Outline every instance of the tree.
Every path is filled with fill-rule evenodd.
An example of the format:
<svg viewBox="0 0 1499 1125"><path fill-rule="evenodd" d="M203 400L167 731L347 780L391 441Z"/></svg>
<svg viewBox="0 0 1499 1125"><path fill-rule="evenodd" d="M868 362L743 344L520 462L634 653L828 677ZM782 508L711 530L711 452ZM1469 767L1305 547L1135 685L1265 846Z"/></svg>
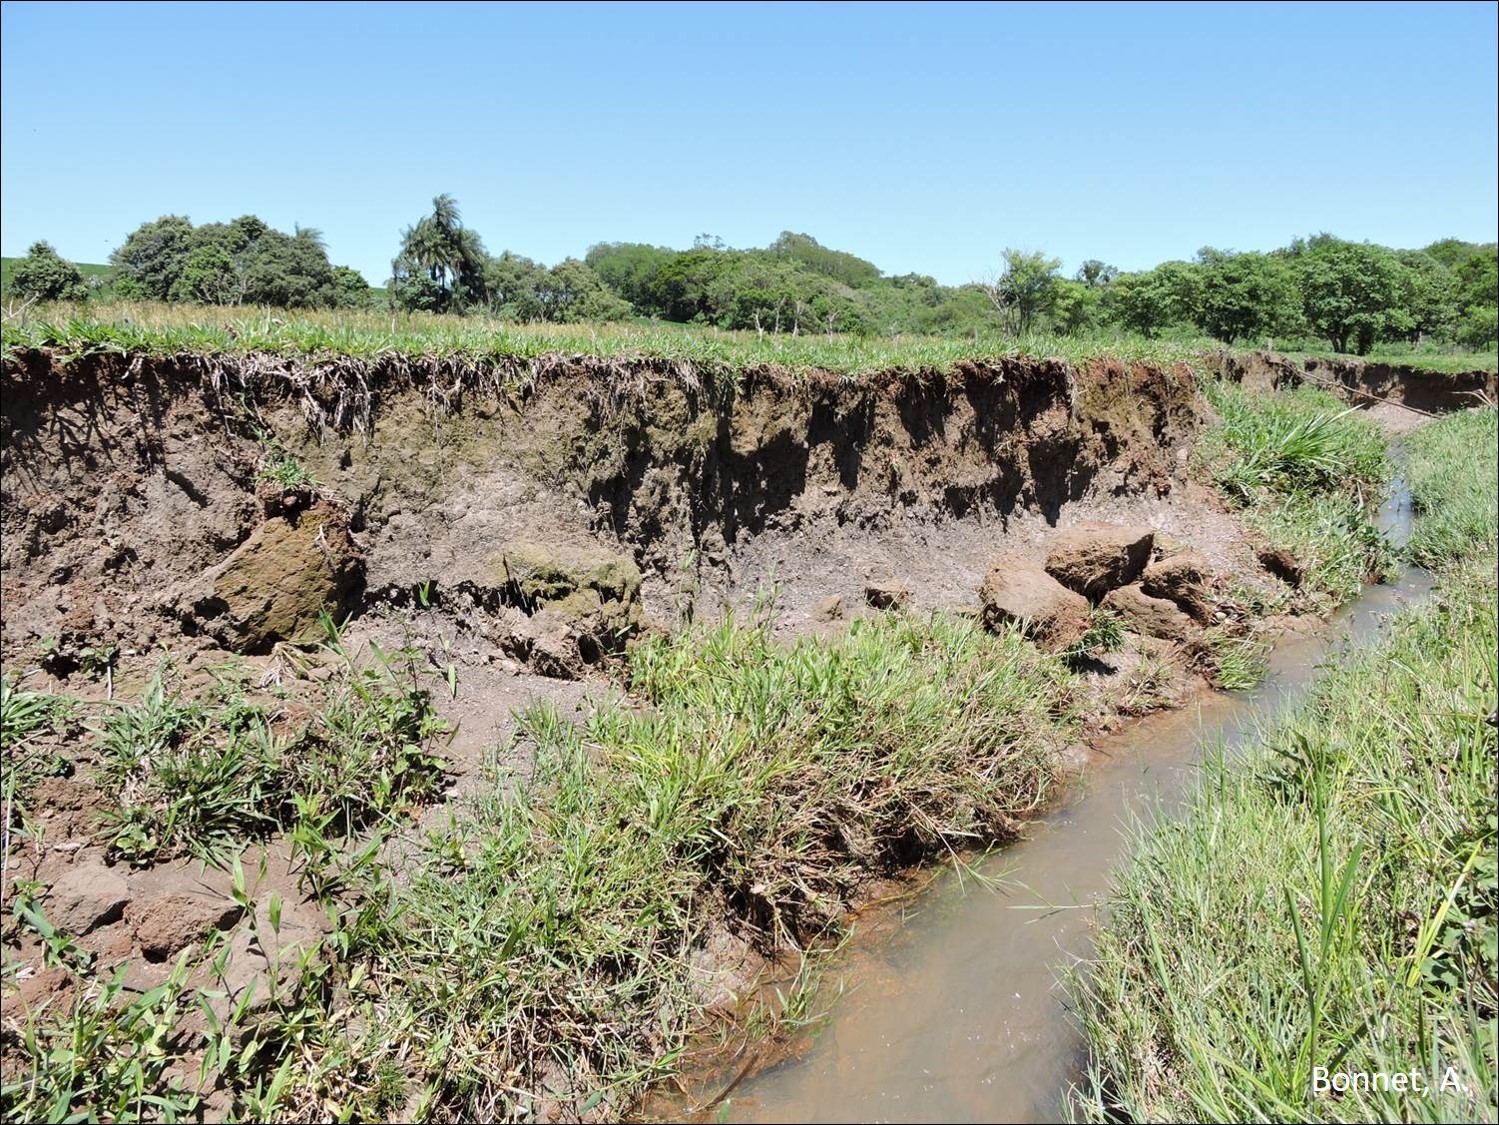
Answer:
<svg viewBox="0 0 1499 1125"><path fill-rule="evenodd" d="M12 280L12 288L22 296L45 300L83 300L88 296L88 290L81 272L76 265L62 258L49 242L37 241L31 245L26 256L16 264Z"/></svg>
<svg viewBox="0 0 1499 1125"><path fill-rule="evenodd" d="M570 257L544 273L537 281L536 299L546 320L563 323L617 320L630 315L629 303L609 292L596 275L584 262Z"/></svg>
<svg viewBox="0 0 1499 1125"><path fill-rule="evenodd" d="M1108 286L1120 275L1120 271L1115 267L1096 259L1088 259L1081 264L1075 276L1075 280L1082 283L1090 289L1095 289Z"/></svg>
<svg viewBox="0 0 1499 1125"><path fill-rule="evenodd" d="M142 225L130 234L123 245L111 253L110 259L116 273L116 289L124 296L165 301L171 299L172 290L182 273L194 245L194 227L185 216L168 215Z"/></svg>
<svg viewBox="0 0 1499 1125"><path fill-rule="evenodd" d="M1305 317L1312 329L1340 353L1353 349L1366 356L1377 339L1406 327L1399 307L1403 288L1402 265L1391 250L1368 243L1352 243L1324 234L1292 247L1292 258L1299 274Z"/></svg>
<svg viewBox="0 0 1499 1125"><path fill-rule="evenodd" d="M767 248L770 254L793 261L816 273L830 277L853 289L875 283L881 278L881 271L873 263L848 253L824 247L810 235L785 231Z"/></svg>
<svg viewBox="0 0 1499 1125"><path fill-rule="evenodd" d="M1061 333L1071 335L1084 331L1094 326L1101 312L1103 301L1103 291L1101 286L1091 286L1083 280L1062 279L1058 281L1053 295L1051 314L1054 328Z"/></svg>
<svg viewBox="0 0 1499 1125"><path fill-rule="evenodd" d="M1111 319L1124 327L1150 338L1172 324L1191 319L1196 307L1197 275L1193 266L1188 263L1176 261L1163 263L1152 270L1119 275L1110 285L1107 305Z"/></svg>
<svg viewBox="0 0 1499 1125"><path fill-rule="evenodd" d="M538 292L545 282L546 269L528 258L507 251L499 256L489 258L485 266L485 283L489 308L493 313L506 319L524 323L544 319L545 315Z"/></svg>
<svg viewBox="0 0 1499 1125"><path fill-rule="evenodd" d="M1221 341L1249 340L1282 333L1294 328L1299 315L1300 295L1294 273L1284 260L1257 252L1233 253L1205 247L1198 254L1193 309L1193 319L1201 330Z"/></svg>
<svg viewBox="0 0 1499 1125"><path fill-rule="evenodd" d="M652 289L656 275L662 267L676 256L677 252L663 247L637 243L599 243L589 248L584 260L608 289L631 304L639 315L659 315L660 310L653 306Z"/></svg>
<svg viewBox="0 0 1499 1125"><path fill-rule="evenodd" d="M1012 334L1023 334L1029 331L1037 316L1048 309L1055 289L1061 260L1046 257L1042 252L1029 252L1006 248L1003 252L1005 267L998 279L986 288L994 305L1004 316L1007 330Z"/></svg>
<svg viewBox="0 0 1499 1125"><path fill-rule="evenodd" d="M351 267L345 266L333 267L331 281L333 298L332 303L335 308L350 309L369 308L371 303L371 287L361 273Z"/></svg>
<svg viewBox="0 0 1499 1125"><path fill-rule="evenodd" d="M1460 342L1474 348L1491 349L1499 338L1499 254L1494 243L1478 247L1458 265L1454 272L1455 304L1458 311L1457 336Z"/></svg>
<svg viewBox="0 0 1499 1125"><path fill-rule="evenodd" d="M482 241L476 232L463 226L457 203L450 195L442 194L433 199L433 211L403 232L400 251L392 263L391 294L397 303L408 309L438 312L462 312L485 299L484 273L486 258Z"/></svg>
<svg viewBox="0 0 1499 1125"><path fill-rule="evenodd" d="M1450 331L1458 317L1456 285L1452 270L1425 251L1405 251L1398 255L1402 267L1400 303L1406 338L1413 345L1419 345L1425 337Z"/></svg>
<svg viewBox="0 0 1499 1125"><path fill-rule="evenodd" d="M248 245L242 256L241 265L245 302L290 308L330 307L336 302L333 270L327 258L320 233L308 228L298 228L293 236L269 229Z"/></svg>

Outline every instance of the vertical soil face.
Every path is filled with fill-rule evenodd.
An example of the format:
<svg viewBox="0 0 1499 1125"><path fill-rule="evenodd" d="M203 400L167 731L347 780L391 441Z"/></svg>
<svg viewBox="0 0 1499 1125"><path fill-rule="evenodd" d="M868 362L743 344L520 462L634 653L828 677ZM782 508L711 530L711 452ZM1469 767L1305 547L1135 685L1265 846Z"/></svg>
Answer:
<svg viewBox="0 0 1499 1125"><path fill-rule="evenodd" d="M1499 397L1499 375L1491 371L1440 373L1405 364L1370 362L1351 357L1309 357L1299 360L1270 353L1223 353L1203 357L1207 367L1219 376L1241 383L1248 389L1258 391L1291 387L1307 383L1337 392L1354 404L1366 408L1376 403L1397 403L1425 413L1445 413L1472 407Z"/></svg>
<svg viewBox="0 0 1499 1125"><path fill-rule="evenodd" d="M273 447L289 454L318 479L318 504L342 514L353 539L306 572L291 594L349 608L425 584L466 590L493 607L517 602L503 571L504 549L516 540L551 544L564 554L604 548L640 567L647 609L661 623L735 597L775 573L827 584L819 566L886 571L897 564L881 541L920 543L925 528L981 527L988 554L1016 522L1050 526L1081 500L1169 497L1180 489L1199 418L1192 372L1100 361L1076 372L1059 361L1018 360L858 378L758 370L723 380L652 362L554 361L528 382L504 372L386 364L309 369L272 357L166 359L95 357L64 363L37 351L4 359L3 650L8 658L47 640L63 650L93 644L235 645L250 619L258 650L276 641L261 620L306 621L282 590L257 608L255 591L237 585L230 616L215 576L261 572L234 555L290 539L272 521L297 519L256 497L257 477ZM327 591L318 582L324 570L337 578Z"/></svg>

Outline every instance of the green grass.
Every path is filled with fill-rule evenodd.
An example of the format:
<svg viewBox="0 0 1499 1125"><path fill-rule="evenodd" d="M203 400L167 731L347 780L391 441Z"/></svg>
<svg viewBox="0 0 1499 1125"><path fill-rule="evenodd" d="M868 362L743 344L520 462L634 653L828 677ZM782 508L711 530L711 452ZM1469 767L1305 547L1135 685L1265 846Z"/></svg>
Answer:
<svg viewBox="0 0 1499 1125"><path fill-rule="evenodd" d="M837 931L844 911L865 880L1008 836L1046 792L1069 698L1069 675L1014 634L991 635L965 620L888 616L858 623L839 640L781 645L762 628L729 623L647 643L631 657L631 685L650 705L644 710L610 706L578 725L543 707L523 714L520 728L536 762L529 775L498 788L430 847L426 863L383 912L397 919L372 948L391 1018L422 1038L412 1048L436 1111L446 1118L524 1118L552 1100L568 1118L601 1101L617 1115L673 1055L698 1010L688 962L707 929L727 924L761 950L795 950Z"/></svg>
<svg viewBox="0 0 1499 1125"><path fill-rule="evenodd" d="M1496 767L1495 731L1484 720L1493 707L1498 637L1491 556L1469 572L1446 580L1437 605L1403 618L1386 644L1333 670L1295 716L1266 734L1246 763L1209 765L1193 809L1181 820L1139 835L1133 854L1117 878L1080 1000L1094 1061L1078 1107L1085 1119L1248 1121L1484 1120L1494 1114L1495 917L1493 780ZM1391 1093L1320 1097L1311 1091L1312 1068L1441 1072L1451 1064L1462 1074L1463 1092L1424 1100Z"/></svg>
<svg viewBox="0 0 1499 1125"><path fill-rule="evenodd" d="M1375 648L1341 659L1292 715L1267 730L1241 761L1211 761L1189 811L1179 820L1136 831L1132 853L1115 877L1092 963L1072 981L1092 1059L1074 1109L1083 1119L1245 1121L1494 1120L1499 1087L1495 1026L1499 997L1499 894L1493 790L1499 747L1491 717L1499 684L1494 505L1467 478L1470 467L1493 454L1492 410L1444 419L1409 444L1409 475L1423 497L1416 530L1419 558L1444 567L1433 604L1401 615ZM1313 1090L1314 1067L1338 1071L1423 1071L1435 1092L1423 1098L1387 1089L1358 1089L1333 1097ZM1444 1093L1435 1086L1450 1066L1459 1084Z"/></svg>
<svg viewBox="0 0 1499 1125"><path fill-rule="evenodd" d="M1292 391L1250 392L1232 383L1205 381L1203 390L1219 417L1219 423L1205 435L1199 450L1200 463L1225 497L1242 509L1244 520L1272 546L1288 551L1305 569L1304 588L1311 596L1314 608L1327 608L1356 596L1366 581L1386 574L1394 561L1392 548L1373 524L1373 510L1394 472L1380 427L1323 390L1305 387Z"/></svg>
<svg viewBox="0 0 1499 1125"><path fill-rule="evenodd" d="M1404 440L1409 455L1405 474L1418 518L1406 552L1415 563L1430 566L1479 546L1493 549L1499 509L1499 413L1493 406L1446 416L1417 430Z"/></svg>
<svg viewBox="0 0 1499 1125"><path fill-rule="evenodd" d="M946 369L962 359L1052 355L1077 362L1100 356L1167 362L1191 360L1207 345L1110 336L1093 339L1067 337L931 336L765 335L659 322L586 325L515 324L481 316L462 317L382 312L291 312L264 308L182 306L147 303L54 304L4 323L4 348L49 347L67 354L124 353L231 355L262 353L317 359L449 358L480 362L533 359L554 354L685 361L706 369L741 369L766 365L798 370L817 369L839 374L859 374L893 369Z"/></svg>
<svg viewBox="0 0 1499 1125"><path fill-rule="evenodd" d="M101 785L118 803L106 816L113 853L139 865L182 854L227 867L247 842L280 830L292 832L314 863L320 861L330 836L347 836L410 805L430 800L438 791L443 766L428 747L443 728L432 713L426 693L415 685L410 660L375 651L371 661L355 662L333 641L344 660L321 706L305 721L289 716L274 697L254 696L241 676L223 671L213 691L190 698L171 691L159 674L136 701L109 707L97 727Z"/></svg>
<svg viewBox="0 0 1499 1125"><path fill-rule="evenodd" d="M0 784L0 801L4 801L5 828L29 804L32 791L41 778L71 773L72 763L40 737L63 728L75 712L75 700L66 696L24 689L7 673L0 680L0 758L3 762Z"/></svg>
<svg viewBox="0 0 1499 1125"><path fill-rule="evenodd" d="M1431 348L1411 349L1386 344L1372 354L1360 357L1339 354L1327 349L1303 349L1282 353L1294 359L1302 360L1309 358L1354 360L1369 363L1379 363L1408 366L1423 371L1451 374L1466 373L1476 371L1494 371L1499 368L1499 354L1494 351L1438 350Z"/></svg>
<svg viewBox="0 0 1499 1125"><path fill-rule="evenodd" d="M27 1021L7 1060L6 1119L39 1120L79 1114L135 1120L168 1107L183 1119L199 1111L205 1090L221 1082L235 1119L519 1120L535 1116L617 1118L649 1082L669 1070L687 1034L701 1023L706 992L692 961L710 933L733 933L763 953L796 953L839 933L847 908L867 881L1014 835L1021 820L1043 801L1071 724L1076 677L1014 633L991 634L965 618L888 616L857 622L839 639L777 643L765 625L728 622L646 642L630 656L631 704L607 704L577 723L542 705L519 716L519 758L504 747L483 789L426 839L405 843L383 868L369 849L333 849L311 892L328 901L335 929L294 966L294 985L253 1016L216 1011L200 1080L193 1040L172 1034L183 1017L175 994L101 1010L87 1002ZM132 746L180 745L222 718L219 702L196 718L165 693L150 693L129 721ZM340 716L337 695L314 724L348 732L338 754L305 754L304 786L332 793L343 769L368 793L370 770L348 758L377 736ZM33 909L25 924L58 948L85 998L107 987ZM811 1019L799 988L783 1018ZM239 701L241 730L254 728L253 702Z"/></svg>

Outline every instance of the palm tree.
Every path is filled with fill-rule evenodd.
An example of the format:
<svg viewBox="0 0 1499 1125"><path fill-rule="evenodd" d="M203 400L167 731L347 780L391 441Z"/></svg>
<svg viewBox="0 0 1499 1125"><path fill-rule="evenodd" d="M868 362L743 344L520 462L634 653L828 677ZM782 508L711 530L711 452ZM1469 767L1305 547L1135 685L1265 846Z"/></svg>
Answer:
<svg viewBox="0 0 1499 1125"><path fill-rule="evenodd" d="M404 231L400 253L393 262L392 289L410 293L408 303L413 307L432 307L434 311L445 311L456 306L460 310L468 304L484 298L483 270L485 258L484 246L476 232L463 227L457 202L445 193L434 198L432 212ZM412 285L416 275L423 275L430 285Z"/></svg>

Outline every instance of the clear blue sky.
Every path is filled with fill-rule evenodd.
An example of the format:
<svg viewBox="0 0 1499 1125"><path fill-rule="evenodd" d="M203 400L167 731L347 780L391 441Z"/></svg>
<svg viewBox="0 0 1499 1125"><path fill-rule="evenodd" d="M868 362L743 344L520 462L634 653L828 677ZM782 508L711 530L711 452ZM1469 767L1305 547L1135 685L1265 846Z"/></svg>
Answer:
<svg viewBox="0 0 1499 1125"><path fill-rule="evenodd" d="M1264 250L1316 231L1410 247L1448 235L1484 241L1496 238L1496 8L1495 4L1179 5L710 5L572 6L3 4L0 242L8 256L45 237L72 259L99 262L142 220L177 212L203 223L253 212L284 230L297 223L323 230L331 257L382 283L402 229L446 190L494 253L507 248L552 263L605 239L683 246L708 231L736 246L764 245L784 229L801 230L895 272L920 271L957 284L989 273L1003 246L1048 250L1072 269L1087 256L1135 269L1212 246Z"/></svg>

